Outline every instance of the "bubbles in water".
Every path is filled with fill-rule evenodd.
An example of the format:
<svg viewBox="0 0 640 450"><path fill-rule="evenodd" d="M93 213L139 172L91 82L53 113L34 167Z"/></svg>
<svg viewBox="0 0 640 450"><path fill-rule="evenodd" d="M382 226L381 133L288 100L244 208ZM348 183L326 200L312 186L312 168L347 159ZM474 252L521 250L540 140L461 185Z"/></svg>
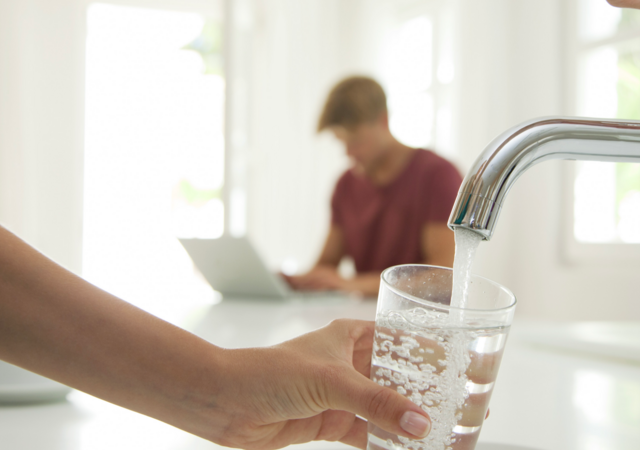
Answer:
<svg viewBox="0 0 640 450"><path fill-rule="evenodd" d="M379 317L374 344L373 373L387 385L395 384L396 390L427 411L432 419L433 427L429 436L423 440L417 441L400 437L403 448L415 450L428 449L445 449L450 443L451 432L458 420L456 412L462 407L468 395L465 389L467 378L465 373L470 361L466 347L473 339L472 333L445 327L449 323L446 315L431 313L421 308L401 313L395 311L383 318ZM396 340L383 331L384 327L396 327L399 323L403 332ZM432 335L417 331L413 324L419 323L426 327L428 321L430 331L438 334ZM433 363L425 363L424 358L428 355ZM404 320L398 320L398 316L403 316ZM443 328L437 329L439 323Z"/></svg>
<svg viewBox="0 0 640 450"><path fill-rule="evenodd" d="M501 351L500 345L505 340L497 336L504 332L501 328L484 328L478 323L479 328L467 329L452 326L449 316L419 308L411 310L382 313L378 316L374 340L374 349L372 363L372 379L393 389L411 400L429 414L432 419L432 432L424 439L418 441L396 436L389 445L386 435L380 430L370 431L370 442L378 442L373 448L385 448L389 450L453 450L461 441L460 435L453 433L462 417L469 394L475 394L478 387L466 373L475 374L481 357L477 350ZM472 348L476 355L473 365L471 354ZM400 328L392 329L394 324L403 324ZM398 316L402 316L404 320L398 320ZM493 383L487 389L492 389Z"/></svg>

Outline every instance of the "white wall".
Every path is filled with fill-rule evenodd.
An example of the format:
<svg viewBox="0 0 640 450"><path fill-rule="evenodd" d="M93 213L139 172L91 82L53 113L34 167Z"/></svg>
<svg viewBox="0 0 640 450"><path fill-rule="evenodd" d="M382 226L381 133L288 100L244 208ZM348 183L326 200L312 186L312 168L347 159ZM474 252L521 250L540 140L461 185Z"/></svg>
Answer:
<svg viewBox="0 0 640 450"><path fill-rule="evenodd" d="M82 127L84 35L82 10L76 1L62 0L0 0L0 223L12 230L58 262L73 270L80 271L82 219L81 213L82 193Z"/></svg>

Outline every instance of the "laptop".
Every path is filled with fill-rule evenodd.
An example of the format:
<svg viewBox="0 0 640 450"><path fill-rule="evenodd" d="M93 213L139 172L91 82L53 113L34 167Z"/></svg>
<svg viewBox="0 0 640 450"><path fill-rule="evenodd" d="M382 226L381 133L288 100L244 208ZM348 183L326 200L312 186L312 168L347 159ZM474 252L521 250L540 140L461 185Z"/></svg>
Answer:
<svg viewBox="0 0 640 450"><path fill-rule="evenodd" d="M270 271L246 237L234 237L225 235L216 239L179 239L195 265L211 286L225 297L254 298L264 297L268 298L283 299L295 296L301 296L300 292L295 291L278 275Z"/></svg>

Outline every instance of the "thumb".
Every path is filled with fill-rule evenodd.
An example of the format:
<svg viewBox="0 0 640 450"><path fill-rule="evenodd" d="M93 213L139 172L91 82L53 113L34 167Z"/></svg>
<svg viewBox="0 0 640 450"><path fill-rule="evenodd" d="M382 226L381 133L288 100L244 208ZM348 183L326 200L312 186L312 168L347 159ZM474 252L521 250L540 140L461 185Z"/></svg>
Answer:
<svg viewBox="0 0 640 450"><path fill-rule="evenodd" d="M420 439L426 437L431 429L431 421L428 415L421 408L405 397L390 388L381 386L377 383L354 371L348 377L344 377L339 389L330 390L336 398L329 400L337 409L349 411L358 415L388 432L414 439Z"/></svg>

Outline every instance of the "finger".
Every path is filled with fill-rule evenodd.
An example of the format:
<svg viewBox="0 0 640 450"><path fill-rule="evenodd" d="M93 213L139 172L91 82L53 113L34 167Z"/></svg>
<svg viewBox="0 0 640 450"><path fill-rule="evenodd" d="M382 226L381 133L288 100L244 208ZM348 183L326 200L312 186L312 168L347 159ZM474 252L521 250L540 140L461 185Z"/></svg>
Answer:
<svg viewBox="0 0 640 450"><path fill-rule="evenodd" d="M640 9L640 0L607 0L608 2L609 3L613 6L624 8L631 8Z"/></svg>
<svg viewBox="0 0 640 450"><path fill-rule="evenodd" d="M462 417L458 421L458 426L471 427L476 427L481 426L486 415L490 396L492 392L488 390L488 392L476 394L470 394L459 411L462 413Z"/></svg>
<svg viewBox="0 0 640 450"><path fill-rule="evenodd" d="M372 349L371 348L367 349L359 350L353 352L352 362L354 369L363 375L369 377L371 369Z"/></svg>
<svg viewBox="0 0 640 450"><path fill-rule="evenodd" d="M331 396L329 400L332 409L339 409L349 411L367 419L372 423L389 432L415 439L425 437L431 429L431 420L423 410L408 399L391 389L382 386L350 369L348 375L342 374L342 383L331 383L332 389L327 390Z"/></svg>
<svg viewBox="0 0 640 450"><path fill-rule="evenodd" d="M307 290L313 288L315 282L311 280L306 279L304 280L297 280L295 283L295 287L298 289L303 290Z"/></svg>
<svg viewBox="0 0 640 450"><path fill-rule="evenodd" d="M345 411L329 410L317 415L303 419L289 420L280 427L276 424L266 425L271 428L277 427L277 431L266 444L265 448L279 448L294 444L306 443L314 440L333 441L338 441L364 449L367 442L367 423L353 414Z"/></svg>
<svg viewBox="0 0 640 450"><path fill-rule="evenodd" d="M366 449L368 437L367 434L368 423L360 418L356 418L351 428L339 441L345 444L358 448L362 449Z"/></svg>
<svg viewBox="0 0 640 450"><path fill-rule="evenodd" d="M290 287L295 288L296 284L296 280L292 277L281 273L279 274L283 281L285 281Z"/></svg>
<svg viewBox="0 0 640 450"><path fill-rule="evenodd" d="M351 360L354 368L360 373L368 377L370 373L370 368L374 337L375 322L370 321L347 319L339 319L332 322L329 327L333 328L330 335L339 341L338 347L343 347L345 361ZM349 340L353 343L351 347L345 347L339 344L346 341Z"/></svg>
<svg viewBox="0 0 640 450"><path fill-rule="evenodd" d="M326 283L319 280L315 280L312 282L308 283L305 287L306 289L313 290L327 290L331 287L326 284Z"/></svg>
<svg viewBox="0 0 640 450"><path fill-rule="evenodd" d="M367 423L361 419L356 417L355 414L346 411L328 410L321 414L322 420L322 424L314 440L339 441L358 447L366 446L367 436Z"/></svg>
<svg viewBox="0 0 640 450"><path fill-rule="evenodd" d="M471 351L469 354L471 361L466 371L468 378L475 383L480 384L486 384L496 381L498 371L500 364L502 355L502 351L482 354Z"/></svg>

